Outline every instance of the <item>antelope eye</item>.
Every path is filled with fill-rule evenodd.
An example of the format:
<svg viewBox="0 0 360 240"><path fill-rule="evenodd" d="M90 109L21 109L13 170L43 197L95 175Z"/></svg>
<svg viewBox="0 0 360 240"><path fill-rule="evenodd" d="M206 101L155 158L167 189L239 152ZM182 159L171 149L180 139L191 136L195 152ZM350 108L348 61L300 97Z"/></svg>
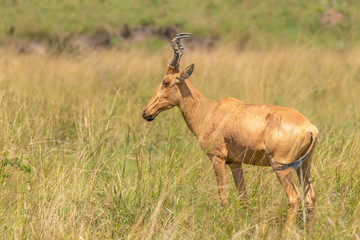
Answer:
<svg viewBox="0 0 360 240"><path fill-rule="evenodd" d="M166 87L167 86L168 86L170 82L167 82L163 81L162 85Z"/></svg>

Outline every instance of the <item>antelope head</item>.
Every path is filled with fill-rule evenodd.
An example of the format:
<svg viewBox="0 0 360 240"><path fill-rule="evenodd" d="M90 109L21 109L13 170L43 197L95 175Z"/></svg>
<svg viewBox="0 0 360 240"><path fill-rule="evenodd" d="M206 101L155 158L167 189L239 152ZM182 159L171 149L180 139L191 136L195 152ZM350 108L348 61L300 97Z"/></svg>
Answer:
<svg viewBox="0 0 360 240"><path fill-rule="evenodd" d="M174 51L174 56L171 62L168 66L167 71L162 81L158 87L142 113L142 117L147 121L152 121L161 112L169 109L175 106L178 106L180 102L182 96L180 90L181 85L184 84L184 80L190 77L192 73L194 68L194 64L190 65L183 70L179 70L180 61L184 50L180 40L184 38L188 38L192 35L189 33L180 33L171 41L171 45Z"/></svg>

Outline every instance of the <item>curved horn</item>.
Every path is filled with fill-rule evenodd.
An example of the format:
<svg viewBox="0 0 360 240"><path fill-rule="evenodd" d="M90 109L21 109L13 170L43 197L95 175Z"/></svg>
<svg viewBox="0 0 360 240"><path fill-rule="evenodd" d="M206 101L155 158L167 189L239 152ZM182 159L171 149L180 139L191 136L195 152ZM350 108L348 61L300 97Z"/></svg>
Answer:
<svg viewBox="0 0 360 240"><path fill-rule="evenodd" d="M179 33L172 39L171 44L172 48L173 47L174 52L174 56L170 64L171 66L176 67L180 61L183 53L184 48L183 47L180 40L184 38L190 38L192 34L193 33Z"/></svg>

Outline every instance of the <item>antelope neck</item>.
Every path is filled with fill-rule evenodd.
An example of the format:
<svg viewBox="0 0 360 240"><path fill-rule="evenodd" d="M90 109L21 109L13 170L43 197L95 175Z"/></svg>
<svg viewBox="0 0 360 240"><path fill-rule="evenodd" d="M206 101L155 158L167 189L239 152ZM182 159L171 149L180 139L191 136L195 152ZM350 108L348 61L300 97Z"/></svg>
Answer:
<svg viewBox="0 0 360 240"><path fill-rule="evenodd" d="M202 94L201 94L199 90L194 87L191 83L186 80L183 84L179 86L181 91L182 97L178 106L186 123L189 128L198 138L202 130L202 126L210 119L211 111L211 106L215 101L209 99Z"/></svg>

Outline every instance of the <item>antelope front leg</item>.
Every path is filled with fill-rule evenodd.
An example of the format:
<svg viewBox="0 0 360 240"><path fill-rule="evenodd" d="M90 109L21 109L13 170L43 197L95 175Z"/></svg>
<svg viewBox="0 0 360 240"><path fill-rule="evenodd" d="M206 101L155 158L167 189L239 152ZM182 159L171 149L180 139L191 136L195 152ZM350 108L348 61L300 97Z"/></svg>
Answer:
<svg viewBox="0 0 360 240"><path fill-rule="evenodd" d="M210 157L213 163L214 168L217 181L218 190L221 203L223 206L227 204L228 202L228 198L226 180L226 169L225 165L226 161L216 156L211 156L213 157Z"/></svg>
<svg viewBox="0 0 360 240"><path fill-rule="evenodd" d="M235 162L237 163L233 163L229 164L232 172L234 181L237 189L242 200L242 201L247 202L247 196L245 184L243 173L242 165L243 164Z"/></svg>

